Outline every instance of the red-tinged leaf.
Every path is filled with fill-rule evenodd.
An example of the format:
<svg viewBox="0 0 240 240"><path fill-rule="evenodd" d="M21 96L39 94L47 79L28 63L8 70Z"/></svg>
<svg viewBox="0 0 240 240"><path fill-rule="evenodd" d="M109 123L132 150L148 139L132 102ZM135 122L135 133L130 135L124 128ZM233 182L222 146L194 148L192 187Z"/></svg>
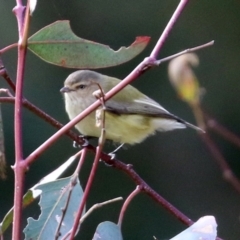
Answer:
<svg viewBox="0 0 240 240"><path fill-rule="evenodd" d="M89 68L93 69L114 66L127 62L142 52L147 45L150 39L150 37L145 36L139 37L128 47L121 47L119 50L115 51L108 46L95 42L80 38L73 33L70 26L69 21L64 20L55 22L43 28L29 38L28 43L28 48L39 57L45 61L62 67L84 69Z"/></svg>

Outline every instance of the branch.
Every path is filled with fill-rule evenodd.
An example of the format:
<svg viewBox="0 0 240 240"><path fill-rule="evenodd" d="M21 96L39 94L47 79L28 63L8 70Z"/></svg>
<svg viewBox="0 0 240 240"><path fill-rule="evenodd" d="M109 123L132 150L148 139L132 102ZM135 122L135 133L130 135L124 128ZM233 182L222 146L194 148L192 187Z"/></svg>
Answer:
<svg viewBox="0 0 240 240"><path fill-rule="evenodd" d="M141 192L141 187L138 185L134 191L130 194L126 200L123 205L120 213L118 222L118 226L121 228L122 223L124 215L128 206L135 196Z"/></svg>
<svg viewBox="0 0 240 240"><path fill-rule="evenodd" d="M157 57L167 38L175 23L184 9L186 5L188 2L188 0L181 0L177 8L171 18L163 32L159 39L150 56L150 58L156 60Z"/></svg>
<svg viewBox="0 0 240 240"><path fill-rule="evenodd" d="M82 216L80 220L80 224L82 224L83 221L95 210L103 206L114 202L123 200L123 198L121 197L117 197L119 198L115 198L110 200L95 204Z"/></svg>
<svg viewBox="0 0 240 240"><path fill-rule="evenodd" d="M231 169L229 165L217 146L212 140L207 132L203 133L199 133L199 135L207 147L214 158L214 159L220 167L221 170L223 174L223 178L227 181L240 193L240 182ZM191 106L197 122L199 127L200 127L206 131L209 124L211 121L208 116L204 113L199 103ZM221 132L219 133L227 135L224 137L228 137L231 139L229 140L234 140L236 144L240 141L235 135L230 133L229 131L222 127L222 128L217 127L217 130Z"/></svg>
<svg viewBox="0 0 240 240"><path fill-rule="evenodd" d="M27 41L29 17L29 7L25 8L22 4L22 0L16 0L16 6L13 10L15 14L17 19L19 36L18 47L18 61L17 65L16 88L16 95L14 113L14 129L15 151L15 163L13 167L14 171L15 178L14 187L14 205L13 220L12 239L21 239L21 233L22 211L22 200L24 187L25 173L25 166L27 166L23 164L23 157L22 134L22 110L23 84L26 56L27 45Z"/></svg>
<svg viewBox="0 0 240 240"><path fill-rule="evenodd" d="M230 183L235 189L236 190L240 193L240 182L236 176L235 176L226 160L225 159L215 144L211 139L207 133L203 134L199 133L203 141L206 145L216 161L220 167L221 171L222 169L224 179Z"/></svg>
<svg viewBox="0 0 240 240"><path fill-rule="evenodd" d="M211 117L210 117L204 113L204 118L205 116L206 120L207 127L217 133L224 138L230 142L234 144L238 147L240 147L240 137L227 129L227 128L220 124L214 119Z"/></svg>
<svg viewBox="0 0 240 240"><path fill-rule="evenodd" d="M9 45L6 47L0 50L0 55L1 55L9 50L14 48L18 46L18 43L14 43L14 44Z"/></svg>
<svg viewBox="0 0 240 240"><path fill-rule="evenodd" d="M184 54L194 52L202 49L213 45L214 44L214 40L211 41L205 44L203 44L199 46L192 48L190 48L175 54L162 59L156 61L156 65L159 65L164 62L169 61L175 58Z"/></svg>

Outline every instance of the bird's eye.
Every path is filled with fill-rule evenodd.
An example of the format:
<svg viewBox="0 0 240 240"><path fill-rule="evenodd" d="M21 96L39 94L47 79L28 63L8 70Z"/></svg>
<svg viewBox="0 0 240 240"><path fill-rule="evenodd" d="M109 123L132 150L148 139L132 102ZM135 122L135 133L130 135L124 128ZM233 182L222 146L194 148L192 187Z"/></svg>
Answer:
<svg viewBox="0 0 240 240"><path fill-rule="evenodd" d="M79 89L83 89L87 86L83 84L79 84L81 85L77 85L76 88Z"/></svg>

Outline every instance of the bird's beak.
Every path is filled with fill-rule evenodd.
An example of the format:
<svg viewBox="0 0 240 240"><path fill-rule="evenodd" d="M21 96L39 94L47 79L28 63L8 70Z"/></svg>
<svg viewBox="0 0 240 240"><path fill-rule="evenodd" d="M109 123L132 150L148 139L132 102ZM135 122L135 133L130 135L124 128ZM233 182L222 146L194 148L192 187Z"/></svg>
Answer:
<svg viewBox="0 0 240 240"><path fill-rule="evenodd" d="M62 93L66 93L72 91L69 87L64 87L60 89L61 94Z"/></svg>

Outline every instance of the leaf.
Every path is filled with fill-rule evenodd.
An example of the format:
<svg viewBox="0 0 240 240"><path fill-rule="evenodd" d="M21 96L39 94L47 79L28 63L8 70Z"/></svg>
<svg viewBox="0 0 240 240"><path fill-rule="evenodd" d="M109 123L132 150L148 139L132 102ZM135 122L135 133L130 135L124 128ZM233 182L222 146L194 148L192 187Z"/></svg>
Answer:
<svg viewBox="0 0 240 240"><path fill-rule="evenodd" d="M114 223L109 221L106 221L99 224L94 235L93 240L123 240L123 238L119 226Z"/></svg>
<svg viewBox="0 0 240 240"><path fill-rule="evenodd" d="M197 66L199 63L199 59L197 55L192 53L187 53L173 59L169 64L168 69L169 79L171 83L177 92L180 98L191 105L199 104L201 92L199 83L192 69L191 70L191 66Z"/></svg>
<svg viewBox="0 0 240 240"><path fill-rule="evenodd" d="M23 208L25 208L29 205L40 195L42 191L37 189L39 185L45 183L49 182L54 181L71 165L76 158L75 155L69 158L69 159L56 169L42 179L41 178L40 182L35 185L27 191L27 192L23 197ZM4 217L2 222L0 224L0 232L3 234L13 221L13 208L11 208Z"/></svg>
<svg viewBox="0 0 240 240"><path fill-rule="evenodd" d="M59 224L62 214L62 209L65 207L67 199L69 195L71 180L72 182L72 177L67 177L69 178L60 179L54 182L47 183L37 186L42 192L39 204L41 208L41 213L38 219L28 218L28 224L24 230L26 240L55 239L56 230ZM75 214L78 208L82 198L83 192L81 188L78 179L76 184L73 188L67 209L63 221L61 225L60 234L59 240L71 229L74 221Z"/></svg>
<svg viewBox="0 0 240 240"><path fill-rule="evenodd" d="M130 60L139 54L145 48L151 38L146 36L137 37L134 43L128 47L121 47L119 50L115 51L106 45L80 38L73 33L70 26L69 21L65 20L63 21L57 21L43 28L29 38L28 43L28 48L39 57L45 61L56 65L68 68L76 68L81 69L90 68L94 69L99 68L104 68L121 64Z"/></svg>
<svg viewBox="0 0 240 240"><path fill-rule="evenodd" d="M207 240L215 240L217 236L217 229L216 231L217 225L215 219L213 216L205 216L201 218L191 226L173 238L169 239L172 240L200 240L198 239Z"/></svg>

